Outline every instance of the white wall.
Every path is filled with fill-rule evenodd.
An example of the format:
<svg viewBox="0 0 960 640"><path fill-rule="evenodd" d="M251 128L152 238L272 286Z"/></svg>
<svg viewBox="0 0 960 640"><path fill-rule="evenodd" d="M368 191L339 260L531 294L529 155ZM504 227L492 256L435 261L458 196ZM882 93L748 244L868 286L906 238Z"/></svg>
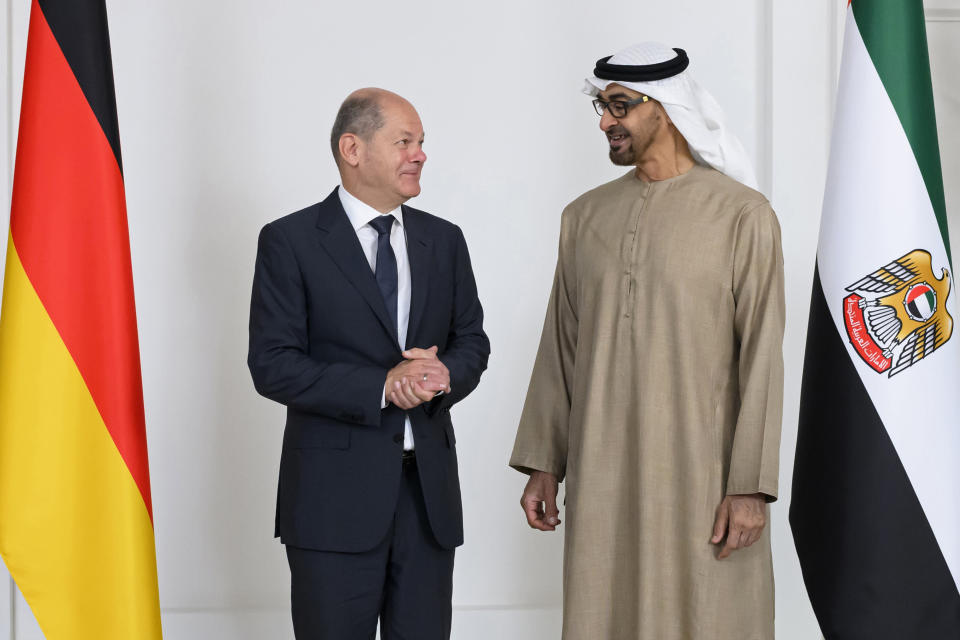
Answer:
<svg viewBox="0 0 960 640"><path fill-rule="evenodd" d="M674 1L670 3L538 1L522 3L499 0L469 6L424 0L395 4L284 2L108 2L136 285L154 501L161 599L166 637L175 640L289 638L287 569L281 546L271 537L283 409L255 395L245 366L247 306L258 230L264 222L324 198L337 179L326 141L336 108L349 90L366 85L384 86L407 96L419 109L428 134L423 195L411 203L461 224L469 242L494 352L480 389L455 410L468 542L456 555L454 639L559 637L561 537L527 530L517 502L525 478L505 467L537 343L553 269L560 209L577 194L622 172L608 163L595 115L578 89L595 60L639 39L656 39L688 49L698 80L713 91L757 163L758 174L781 219L787 275L786 394L781 466L781 500L773 508L778 638L789 640L820 637L803 586L786 519L808 307L828 147L842 2L799 3ZM955 83L960 22L929 22L949 208L958 212L960 101ZM0 140L17 117L29 5L25 0L6 0L11 19L0 18L9 52L0 55L0 74L12 69ZM22 599L16 604L16 640L41 637ZM6 640L12 613L4 574L0 574L0 640ZM960 0L944 0L935 9L944 20L960 17ZM3 143L0 173L10 172Z"/></svg>
<svg viewBox="0 0 960 640"><path fill-rule="evenodd" d="M929 2L927 29L931 60L934 94L939 129L942 169L944 174L947 206L950 216L954 253L960 248L960 84L958 80L958 62L960 58L960 0L942 0Z"/></svg>
<svg viewBox="0 0 960 640"><path fill-rule="evenodd" d="M12 47L12 28L9 18L12 7L9 0L4 0L0 5L0 85L2 89L0 95L0 195L0 255L5 256L6 252L11 182L12 178L12 126L11 113L13 76L11 55ZM13 584L0 558L0 640L10 640L14 623ZM0 289L3 282L3 269L0 269Z"/></svg>

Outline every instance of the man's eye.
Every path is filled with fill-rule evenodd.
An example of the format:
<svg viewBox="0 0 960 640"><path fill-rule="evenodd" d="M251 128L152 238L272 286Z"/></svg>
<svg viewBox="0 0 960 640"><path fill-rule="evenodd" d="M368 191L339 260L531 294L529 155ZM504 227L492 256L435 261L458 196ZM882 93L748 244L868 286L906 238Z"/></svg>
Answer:
<svg viewBox="0 0 960 640"><path fill-rule="evenodd" d="M397 144L403 145L407 144L408 140L406 139L402 139L398 141Z"/></svg>

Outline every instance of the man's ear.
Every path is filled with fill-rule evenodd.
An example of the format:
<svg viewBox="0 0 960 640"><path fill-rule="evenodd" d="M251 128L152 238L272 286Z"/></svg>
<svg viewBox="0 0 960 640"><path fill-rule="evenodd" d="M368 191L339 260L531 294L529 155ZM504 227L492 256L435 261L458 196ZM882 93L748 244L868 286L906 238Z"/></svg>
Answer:
<svg viewBox="0 0 960 640"><path fill-rule="evenodd" d="M354 133L345 133L340 137L338 146L341 158L343 162L350 166L355 167L359 165L361 151L363 142Z"/></svg>
<svg viewBox="0 0 960 640"><path fill-rule="evenodd" d="M675 126L666 110L660 102L657 102L656 105L665 121L667 125Z"/></svg>

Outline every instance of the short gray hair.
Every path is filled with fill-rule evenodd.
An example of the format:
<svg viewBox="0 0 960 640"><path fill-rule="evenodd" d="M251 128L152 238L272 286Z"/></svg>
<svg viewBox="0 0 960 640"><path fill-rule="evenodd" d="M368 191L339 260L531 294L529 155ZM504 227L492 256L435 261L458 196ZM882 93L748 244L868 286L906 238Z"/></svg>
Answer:
<svg viewBox="0 0 960 640"><path fill-rule="evenodd" d="M383 127L384 123L381 107L376 97L367 95L348 97L339 108L331 133L331 149L338 166L340 162L339 143L341 136L347 133L352 133L364 140L369 140L373 133Z"/></svg>

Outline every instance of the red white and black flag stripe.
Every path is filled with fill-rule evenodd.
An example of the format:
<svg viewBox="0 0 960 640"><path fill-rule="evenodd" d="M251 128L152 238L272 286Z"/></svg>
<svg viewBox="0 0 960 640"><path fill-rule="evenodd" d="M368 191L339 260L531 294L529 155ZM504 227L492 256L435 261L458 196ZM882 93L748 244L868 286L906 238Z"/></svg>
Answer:
<svg viewBox="0 0 960 640"><path fill-rule="evenodd" d="M956 306L923 13L922 0L853 0L849 8L807 339L790 520L806 586L822 630L827 640L942 640L960 638L960 395L960 339L953 335Z"/></svg>

